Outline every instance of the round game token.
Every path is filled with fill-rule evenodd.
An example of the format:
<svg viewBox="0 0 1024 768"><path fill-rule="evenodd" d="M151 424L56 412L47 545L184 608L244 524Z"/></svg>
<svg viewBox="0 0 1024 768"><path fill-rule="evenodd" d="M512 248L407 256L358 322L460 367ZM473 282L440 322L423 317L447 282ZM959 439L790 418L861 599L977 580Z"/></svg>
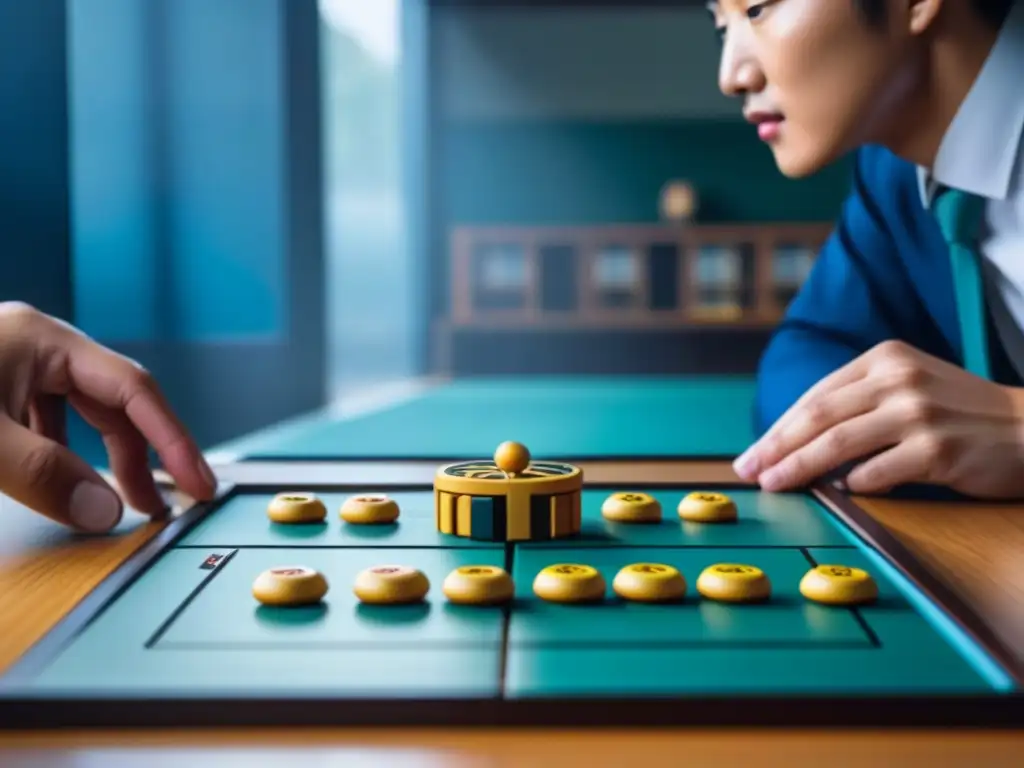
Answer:
<svg viewBox="0 0 1024 768"><path fill-rule="evenodd" d="M443 582L442 589L448 599L456 604L490 605L506 602L512 598L514 593L514 586L512 578L503 568L487 565L470 565L457 568L450 573Z"/></svg>
<svg viewBox="0 0 1024 768"><path fill-rule="evenodd" d="M660 502L649 494L637 492L616 492L606 498L601 507L602 516L608 520L618 522L641 523L660 522L662 518L662 508Z"/></svg>
<svg viewBox="0 0 1024 768"><path fill-rule="evenodd" d="M328 585L324 576L313 569L303 566L279 566L264 571L257 577L252 586L252 594L261 604L276 606L296 606L313 604L321 601L328 591Z"/></svg>
<svg viewBox="0 0 1024 768"><path fill-rule="evenodd" d="M400 511L397 502L384 494L370 494L350 497L343 502L339 513L342 520L351 524L385 524L392 523L398 519Z"/></svg>
<svg viewBox="0 0 1024 768"><path fill-rule="evenodd" d="M873 578L865 570L839 565L820 565L807 572L800 582L800 592L805 598L817 602L832 605L854 605L872 602L878 598L878 588Z"/></svg>
<svg viewBox="0 0 1024 768"><path fill-rule="evenodd" d="M697 580L696 587L699 593L708 599L725 602L754 602L769 599L771 592L771 584L765 573L760 569L750 565L725 563L713 565L705 569Z"/></svg>
<svg viewBox="0 0 1024 768"><path fill-rule="evenodd" d="M516 475L522 473L530 466L531 454L525 445L511 441L507 441L500 444L496 450L493 458L497 467L509 475Z"/></svg>
<svg viewBox="0 0 1024 768"><path fill-rule="evenodd" d="M606 583L600 572L591 566L579 564L555 564L542 569L535 578L533 588L535 595L547 601L561 603L592 602L603 599L606 592Z"/></svg>
<svg viewBox="0 0 1024 768"><path fill-rule="evenodd" d="M636 563L624 567L618 572L613 581L613 591L624 599L637 602L667 602L680 600L684 597L687 587L685 579L678 569L668 565L653 563Z"/></svg>
<svg viewBox="0 0 1024 768"><path fill-rule="evenodd" d="M738 515L736 506L733 500L724 494L713 492L695 492L687 495L680 502L677 509L679 517L684 520L694 522L720 522L735 521Z"/></svg>
<svg viewBox="0 0 1024 768"><path fill-rule="evenodd" d="M414 568L398 565L381 565L366 569L357 575L353 590L355 595L364 603L377 604L402 604L420 602L425 598L429 590L430 584L425 574Z"/></svg>
<svg viewBox="0 0 1024 768"><path fill-rule="evenodd" d="M270 520L277 523L288 524L321 522L325 520L327 512L325 505L316 495L310 493L294 492L277 494L268 505L267 514Z"/></svg>

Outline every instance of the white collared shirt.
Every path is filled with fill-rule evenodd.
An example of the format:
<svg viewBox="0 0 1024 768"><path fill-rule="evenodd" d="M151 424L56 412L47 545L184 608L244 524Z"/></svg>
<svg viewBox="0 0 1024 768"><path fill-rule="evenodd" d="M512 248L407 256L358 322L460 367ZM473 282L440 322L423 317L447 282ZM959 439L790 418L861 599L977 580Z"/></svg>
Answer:
<svg viewBox="0 0 1024 768"><path fill-rule="evenodd" d="M979 195L987 199L981 237L981 253L994 267L1000 292L1018 326L1024 329L1024 2L1018 0L1005 23L995 45L942 141L932 170L917 168L922 201L927 209L935 186L939 184Z"/></svg>

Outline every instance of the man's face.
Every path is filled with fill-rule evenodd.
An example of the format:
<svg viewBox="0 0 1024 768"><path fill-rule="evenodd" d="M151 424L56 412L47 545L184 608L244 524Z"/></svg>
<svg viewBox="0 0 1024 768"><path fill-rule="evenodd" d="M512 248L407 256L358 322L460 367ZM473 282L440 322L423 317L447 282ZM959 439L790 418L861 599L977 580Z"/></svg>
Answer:
<svg viewBox="0 0 1024 768"><path fill-rule="evenodd" d="M897 115L913 81L914 37L908 4L889 3L889 16L880 27L869 26L851 0L720 0L708 6L724 39L718 80L724 94L744 97L744 113L771 148L781 172L794 178L811 174L861 144L881 142L901 123Z"/></svg>

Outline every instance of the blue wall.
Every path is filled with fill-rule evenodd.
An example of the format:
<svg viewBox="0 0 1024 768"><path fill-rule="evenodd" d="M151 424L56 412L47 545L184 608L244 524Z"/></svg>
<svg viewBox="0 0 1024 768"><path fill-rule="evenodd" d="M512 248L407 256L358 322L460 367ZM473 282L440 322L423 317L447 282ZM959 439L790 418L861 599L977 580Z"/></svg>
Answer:
<svg viewBox="0 0 1024 768"><path fill-rule="evenodd" d="M70 245L68 199L67 99L64 37L65 13L63 0L0 0L0 300L24 300L50 313L70 320L72 310L68 274Z"/></svg>
<svg viewBox="0 0 1024 768"><path fill-rule="evenodd" d="M284 246L287 205L284 197L283 70L279 56L282 22L279 3L272 0L109 0L103 3L83 0L71 3L74 175L76 321L88 332L108 342L229 340L277 335L286 325L287 252Z"/></svg>

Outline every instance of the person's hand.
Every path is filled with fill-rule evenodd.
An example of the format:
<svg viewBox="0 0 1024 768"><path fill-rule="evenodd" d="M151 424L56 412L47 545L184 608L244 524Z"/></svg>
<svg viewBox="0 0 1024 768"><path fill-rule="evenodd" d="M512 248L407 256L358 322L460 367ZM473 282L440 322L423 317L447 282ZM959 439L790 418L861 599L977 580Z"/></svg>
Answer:
<svg viewBox="0 0 1024 768"><path fill-rule="evenodd" d="M885 342L820 381L802 397L734 463L738 474L772 492L802 487L851 462L859 462L844 479L848 490L855 493L885 493L902 484L915 483L941 485L975 497L1006 498L1024 495L1024 391L995 384L899 342Z"/></svg>
<svg viewBox="0 0 1024 768"><path fill-rule="evenodd" d="M98 344L74 328L19 302L0 303L0 493L54 520L86 532L106 532L119 523L123 513L123 501L92 467L66 447L65 401L101 433L109 455L110 466L126 502L139 511L156 517L166 510L148 465L148 444L153 446L163 465L184 492L200 501L211 498L217 484L200 451L170 410L150 375L134 362Z"/></svg>

